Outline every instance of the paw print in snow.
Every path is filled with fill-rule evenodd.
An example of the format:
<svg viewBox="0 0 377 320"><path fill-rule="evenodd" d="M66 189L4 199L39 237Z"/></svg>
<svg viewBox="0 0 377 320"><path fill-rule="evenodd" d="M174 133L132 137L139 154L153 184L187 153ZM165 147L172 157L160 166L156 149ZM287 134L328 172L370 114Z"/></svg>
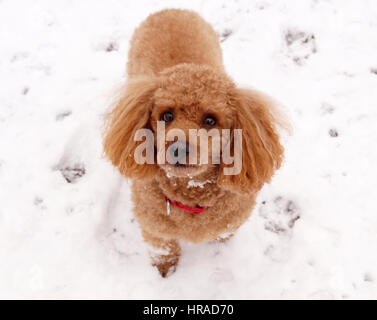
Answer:
<svg viewBox="0 0 377 320"><path fill-rule="evenodd" d="M329 115L334 113L335 111L335 107L332 105L326 102L324 102L321 104L320 111L321 115Z"/></svg>
<svg viewBox="0 0 377 320"><path fill-rule="evenodd" d="M333 129L329 129L329 132L328 132L330 136L334 138L337 137L338 137L339 134L337 130L332 128Z"/></svg>
<svg viewBox="0 0 377 320"><path fill-rule="evenodd" d="M65 110L67 111L63 111L56 115L56 121L60 121L64 120L64 119L72 114L72 111L70 110Z"/></svg>
<svg viewBox="0 0 377 320"><path fill-rule="evenodd" d="M232 36L233 31L230 29L227 28L225 29L219 34L220 40L220 42L224 42L231 34Z"/></svg>
<svg viewBox="0 0 377 320"><path fill-rule="evenodd" d="M119 45L115 42L111 42L107 45L106 50L106 52L118 51L119 49Z"/></svg>
<svg viewBox="0 0 377 320"><path fill-rule="evenodd" d="M295 63L298 65L303 65L306 60L313 54L317 52L317 48L316 41L314 34L296 30L287 30L284 35L285 43L287 52L287 56Z"/></svg>
<svg viewBox="0 0 377 320"><path fill-rule="evenodd" d="M270 201L263 201L261 206L259 209L259 214L265 221L265 229L271 232L278 234L289 234L293 228L296 222L300 217L300 213L298 208L295 202L289 199L286 199L281 196L279 196L274 199Z"/></svg>
<svg viewBox="0 0 377 320"><path fill-rule="evenodd" d="M33 201L33 204L37 207L38 207L43 210L45 210L47 208L44 204L44 200L41 198L37 196L36 196Z"/></svg>
<svg viewBox="0 0 377 320"><path fill-rule="evenodd" d="M59 170L65 179L68 183L74 183L86 173L85 169L84 164L80 163L77 163L73 165L66 165L59 167Z"/></svg>

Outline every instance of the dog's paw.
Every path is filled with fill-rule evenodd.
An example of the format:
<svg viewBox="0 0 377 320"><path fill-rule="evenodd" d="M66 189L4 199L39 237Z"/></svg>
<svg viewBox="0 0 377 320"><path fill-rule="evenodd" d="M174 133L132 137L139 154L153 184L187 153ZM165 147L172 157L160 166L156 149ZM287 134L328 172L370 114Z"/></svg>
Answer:
<svg viewBox="0 0 377 320"><path fill-rule="evenodd" d="M165 278L169 276L175 272L178 264L179 258L178 256L173 256L169 255L165 256L163 255L159 255L161 256L154 257L152 260L152 265L157 268L160 274L163 278Z"/></svg>
<svg viewBox="0 0 377 320"><path fill-rule="evenodd" d="M264 226L266 230L278 234L289 234L294 226L296 221L300 218L300 213L299 209L297 205L293 200L287 199L281 196L278 196L274 198L275 199L262 201L262 203L259 209L259 214L265 221Z"/></svg>

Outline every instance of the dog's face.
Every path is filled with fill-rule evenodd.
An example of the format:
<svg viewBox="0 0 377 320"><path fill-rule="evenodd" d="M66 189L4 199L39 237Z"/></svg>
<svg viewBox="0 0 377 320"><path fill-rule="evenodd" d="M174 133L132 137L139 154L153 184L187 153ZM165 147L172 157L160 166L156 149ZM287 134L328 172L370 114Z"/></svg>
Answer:
<svg viewBox="0 0 377 320"><path fill-rule="evenodd" d="M121 99L109 115L104 143L105 153L113 163L125 176L142 178L153 177L157 170L164 169L168 175L179 177L195 176L215 166L219 168L218 185L243 193L255 191L269 180L276 168L280 166L283 150L274 127L275 121L269 109L268 101L259 94L249 90L237 89L234 84L224 73L205 66L198 66L190 64L183 64L165 70L157 77L146 77L130 80ZM215 143L211 140L222 137L210 134L213 128L219 132L223 129L242 129L242 157L239 162L242 167L237 175L223 175L223 168L230 166L222 163L221 154L222 146L228 144L233 145L234 139L232 133L226 141ZM141 142L134 141L136 131L143 128L152 130L154 136L155 164L137 164L134 158L135 149ZM191 135L194 128L208 137L208 142L201 148L201 138L194 139ZM207 149L208 163L203 163L200 158L202 149ZM162 135L157 124L164 124L165 130ZM163 163L157 159L162 155L169 160ZM158 140L158 136L163 140Z"/></svg>
<svg viewBox="0 0 377 320"><path fill-rule="evenodd" d="M161 154L166 156L167 161L158 165L169 175L180 177L195 176L218 164L221 157L221 136L217 134L223 129L229 129L233 126L234 112L228 107L226 94L233 85L231 81L223 75L217 75L207 68L193 68L188 65L184 65L179 68L172 68L163 73L164 80L161 87L154 92L153 99L153 107L150 118L150 126L154 133L158 131L157 122L161 121L165 128L163 144L155 141L157 155Z"/></svg>

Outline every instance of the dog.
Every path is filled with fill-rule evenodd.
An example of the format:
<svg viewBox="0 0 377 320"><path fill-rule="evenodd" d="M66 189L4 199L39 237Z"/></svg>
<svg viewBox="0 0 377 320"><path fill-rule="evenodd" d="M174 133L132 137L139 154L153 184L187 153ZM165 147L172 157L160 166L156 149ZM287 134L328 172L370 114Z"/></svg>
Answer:
<svg viewBox="0 0 377 320"><path fill-rule="evenodd" d="M168 9L150 15L135 31L131 41L127 66L128 78L114 107L107 113L103 146L105 155L124 177L132 179L131 188L134 214L140 226L144 240L148 245L152 263L164 278L175 271L181 252L179 241L198 243L216 240L225 241L249 218L259 191L265 183L269 182L274 173L281 165L284 151L277 128L280 119L274 113L274 104L270 98L255 90L238 88L224 70L219 37L212 27L196 13L188 10ZM178 161L174 163L136 163L135 151L142 142L134 138L138 130L147 129L156 134L160 122L168 129L179 129L187 134L189 130L242 129L242 155L232 154L233 158L239 161L237 174L225 174L225 169L231 166L223 161L215 163L183 164ZM154 147L153 159L158 158L159 152L171 153L169 147L176 145L175 153L183 147L196 148L201 144L182 139L177 139L159 144L155 138L151 141ZM233 132L226 141L231 151L235 143L235 137Z"/></svg>

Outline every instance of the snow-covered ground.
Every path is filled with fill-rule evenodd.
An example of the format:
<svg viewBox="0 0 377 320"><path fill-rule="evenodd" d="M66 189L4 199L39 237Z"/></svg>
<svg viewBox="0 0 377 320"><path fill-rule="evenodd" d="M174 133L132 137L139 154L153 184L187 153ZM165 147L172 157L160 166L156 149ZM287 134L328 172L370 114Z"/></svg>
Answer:
<svg viewBox="0 0 377 320"><path fill-rule="evenodd" d="M377 2L373 0L222 1L156 1L132 0L30 1L0 0L0 298L123 298L201 299L232 298L302 298L317 299L377 298ZM286 142L286 161L270 185L262 190L252 217L228 243L183 244L183 255L176 273L165 280L151 267L139 229L132 216L128 183L101 155L101 128L104 114L112 99L114 90L125 80L125 66L130 37L135 27L150 13L167 7L193 8L210 22L221 36L226 70L240 85L256 87L270 94L283 104L291 119L294 133Z"/></svg>

